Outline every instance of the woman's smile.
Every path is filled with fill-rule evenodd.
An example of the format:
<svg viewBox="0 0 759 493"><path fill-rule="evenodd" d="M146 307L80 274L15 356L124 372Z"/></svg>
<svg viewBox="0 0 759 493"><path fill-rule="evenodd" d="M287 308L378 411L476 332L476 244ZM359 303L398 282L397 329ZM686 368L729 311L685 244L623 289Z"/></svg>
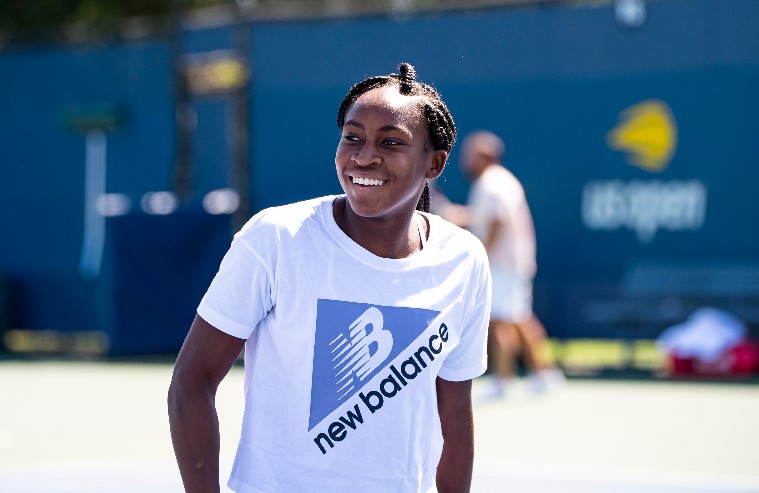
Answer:
<svg viewBox="0 0 759 493"><path fill-rule="evenodd" d="M351 180L354 185L366 186L371 187L381 186L388 181L386 180L375 179L369 178L364 178L360 177L350 176Z"/></svg>

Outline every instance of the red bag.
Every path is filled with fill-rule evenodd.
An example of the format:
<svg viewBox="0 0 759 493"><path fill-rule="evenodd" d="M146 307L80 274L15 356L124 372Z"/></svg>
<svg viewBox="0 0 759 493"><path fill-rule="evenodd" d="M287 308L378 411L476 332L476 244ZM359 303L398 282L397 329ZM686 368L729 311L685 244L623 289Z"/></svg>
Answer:
<svg viewBox="0 0 759 493"><path fill-rule="evenodd" d="M759 372L759 343L746 339L733 346L714 361L703 361L696 358L685 358L669 355L669 375L692 375L713 377L732 376L749 376Z"/></svg>

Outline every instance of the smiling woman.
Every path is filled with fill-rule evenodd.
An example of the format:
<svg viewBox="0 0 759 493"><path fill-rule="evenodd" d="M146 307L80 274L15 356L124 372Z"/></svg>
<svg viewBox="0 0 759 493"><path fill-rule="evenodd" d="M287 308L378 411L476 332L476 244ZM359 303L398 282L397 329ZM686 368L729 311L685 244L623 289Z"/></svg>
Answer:
<svg viewBox="0 0 759 493"><path fill-rule="evenodd" d="M337 122L339 128L344 129L347 113L359 97L372 90L377 88L390 86L395 88L397 92L390 92L390 99L398 99L394 95L413 97L413 105L405 108L420 112L429 130L430 138L429 142L434 150L442 150L449 154L456 139L456 128L453 118L438 92L432 86L416 81L416 73L413 67L407 63L401 63L399 67L399 74L371 77L353 86L345 97L338 111ZM418 208L425 211L429 211L429 190L426 186Z"/></svg>
<svg viewBox="0 0 759 493"><path fill-rule="evenodd" d="M338 225L352 239L380 257L402 258L421 250L421 237L410 228L413 212L418 206L427 179L437 178L442 171L447 155L445 151L432 149L414 96L400 96L392 87L381 87L365 93L349 109L336 154L337 173L346 197L335 201ZM378 227L383 229L384 235L375 235Z"/></svg>
<svg viewBox="0 0 759 493"><path fill-rule="evenodd" d="M429 213L429 189L426 180L438 177L442 172L456 136L456 131L453 119L438 92L428 85L415 81L416 73L411 65L404 63L399 66L400 75L372 77L353 86L344 99L338 111L337 123L342 132L336 155L337 173L346 197L335 202L335 215L339 226L347 235L376 255L392 258L403 258L421 249L422 238L416 235L411 224L413 207ZM385 232L380 235L375 234L378 226ZM427 235L427 226L425 221L423 235Z"/></svg>
<svg viewBox="0 0 759 493"><path fill-rule="evenodd" d="M214 403L215 390L245 345L246 401L241 438L229 485L236 492L284 491L377 492L466 492L470 489L474 442L470 380L484 373L491 279L483 246L474 236L430 213L427 181L441 174L456 137L455 124L439 94L430 86L416 81L413 66L400 64L400 73L370 78L352 87L337 111L341 136L334 161L344 193L260 211L238 232L201 304L177 361L169 395L169 412L175 452L187 491L218 491L219 436Z"/></svg>

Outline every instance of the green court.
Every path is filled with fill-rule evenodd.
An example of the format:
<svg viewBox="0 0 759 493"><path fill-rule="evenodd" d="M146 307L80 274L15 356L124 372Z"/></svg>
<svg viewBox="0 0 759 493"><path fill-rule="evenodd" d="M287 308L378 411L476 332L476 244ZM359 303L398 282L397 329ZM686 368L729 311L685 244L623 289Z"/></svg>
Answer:
<svg viewBox="0 0 759 493"><path fill-rule="evenodd" d="M476 401L476 456L473 492L671 492L676 493L759 492L759 387L750 384L696 383L574 378L551 393L536 396L525 393L503 401ZM0 493L105 492L182 492L181 483L173 458L165 403L172 362L140 363L37 361L0 361L0 382L4 397L0 412ZM222 475L226 475L232 461L242 410L242 368L235 367L219 389L218 403L222 437ZM484 380L475 381L475 395L484 388Z"/></svg>

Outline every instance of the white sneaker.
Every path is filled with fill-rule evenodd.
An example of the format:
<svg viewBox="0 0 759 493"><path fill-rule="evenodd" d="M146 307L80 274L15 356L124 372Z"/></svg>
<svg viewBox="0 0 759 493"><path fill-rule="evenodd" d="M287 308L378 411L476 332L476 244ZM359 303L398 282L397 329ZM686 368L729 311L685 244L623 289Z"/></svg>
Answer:
<svg viewBox="0 0 759 493"><path fill-rule="evenodd" d="M563 385L567 381L562 371L556 368L552 368L536 372L532 372L528 377L528 385L532 392L537 393L547 392Z"/></svg>
<svg viewBox="0 0 759 493"><path fill-rule="evenodd" d="M514 378L501 378L493 376L487 379L486 388L478 395L477 400L482 401L491 401L513 396L518 381Z"/></svg>

